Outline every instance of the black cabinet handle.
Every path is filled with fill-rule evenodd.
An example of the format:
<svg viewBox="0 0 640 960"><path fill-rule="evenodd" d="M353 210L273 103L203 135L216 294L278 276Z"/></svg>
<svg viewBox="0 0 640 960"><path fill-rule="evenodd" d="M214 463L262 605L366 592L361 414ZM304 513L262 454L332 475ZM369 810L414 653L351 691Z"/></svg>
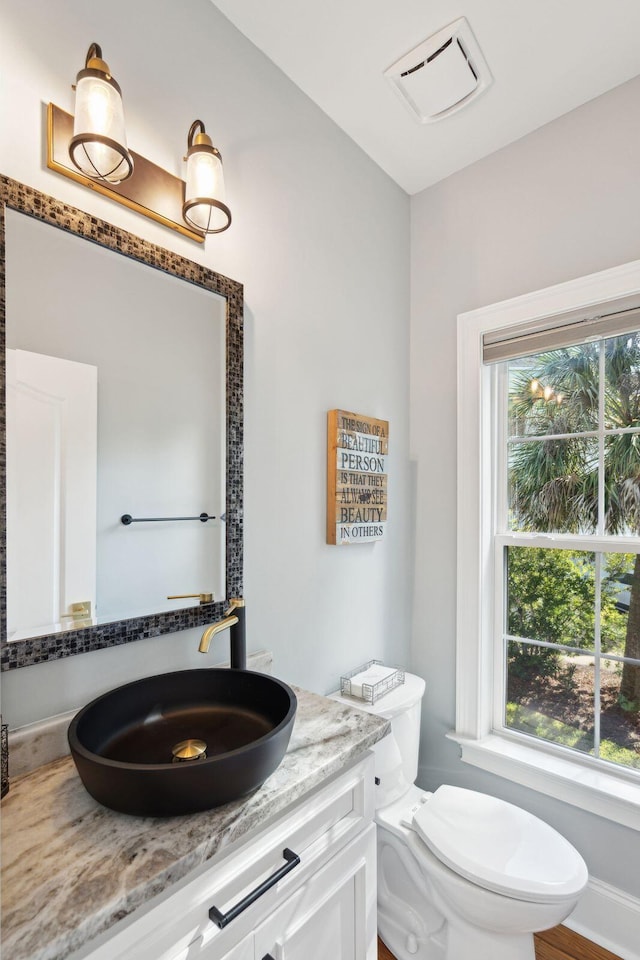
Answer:
<svg viewBox="0 0 640 960"><path fill-rule="evenodd" d="M275 959L271 956L272 955L268 953L261 959L264 960L273 960Z"/></svg>
<svg viewBox="0 0 640 960"><path fill-rule="evenodd" d="M209 910L209 919L222 929L278 882L300 863L300 857L288 848L284 848L282 856L287 862L240 901L228 910L226 914L221 913L214 905ZM268 956L262 960L268 960Z"/></svg>

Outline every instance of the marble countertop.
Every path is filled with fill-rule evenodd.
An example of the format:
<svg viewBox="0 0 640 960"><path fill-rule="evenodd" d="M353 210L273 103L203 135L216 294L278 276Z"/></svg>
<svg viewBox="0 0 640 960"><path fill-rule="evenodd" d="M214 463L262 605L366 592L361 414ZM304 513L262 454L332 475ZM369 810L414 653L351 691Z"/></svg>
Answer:
<svg viewBox="0 0 640 960"><path fill-rule="evenodd" d="M297 688L298 710L289 748L280 766L252 796L203 813L165 819L141 818L115 813L98 804L84 789L70 757L61 758L13 781L8 795L2 802L2 954L12 960L61 960L197 868L348 765L389 731L389 721Z"/></svg>

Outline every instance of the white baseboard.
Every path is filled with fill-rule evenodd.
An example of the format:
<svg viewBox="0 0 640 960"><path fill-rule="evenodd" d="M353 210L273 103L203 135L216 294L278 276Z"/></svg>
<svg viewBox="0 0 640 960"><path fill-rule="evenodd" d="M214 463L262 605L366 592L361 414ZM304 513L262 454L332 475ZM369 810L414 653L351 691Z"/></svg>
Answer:
<svg viewBox="0 0 640 960"><path fill-rule="evenodd" d="M564 921L564 925L625 960L640 960L640 900L596 878L590 878L587 888L578 905L568 919Z"/></svg>

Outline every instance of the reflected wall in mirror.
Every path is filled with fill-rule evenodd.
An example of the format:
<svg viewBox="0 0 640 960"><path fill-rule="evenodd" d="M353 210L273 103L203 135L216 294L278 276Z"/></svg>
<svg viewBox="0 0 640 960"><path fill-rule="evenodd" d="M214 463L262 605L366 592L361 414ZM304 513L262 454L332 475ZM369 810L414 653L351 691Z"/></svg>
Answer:
<svg viewBox="0 0 640 960"><path fill-rule="evenodd" d="M6 269L6 300L2 299L2 320L6 311L7 515L6 574L3 562L3 670L211 622L222 617L225 596L242 595L242 285L3 177L3 276ZM213 593L214 602L195 605L196 600L167 600L168 594ZM173 520L202 514L215 519ZM126 526L120 520L127 513L137 521Z"/></svg>
<svg viewBox="0 0 640 960"><path fill-rule="evenodd" d="M9 642L93 622L102 623L193 605L193 601L166 599L170 594L205 593L224 600L225 426L225 302L220 296L9 209L6 216L7 510L7 637ZM204 522L164 520L123 524L120 517L149 518L197 517L202 513L215 519ZM33 264L46 265L33 283Z"/></svg>

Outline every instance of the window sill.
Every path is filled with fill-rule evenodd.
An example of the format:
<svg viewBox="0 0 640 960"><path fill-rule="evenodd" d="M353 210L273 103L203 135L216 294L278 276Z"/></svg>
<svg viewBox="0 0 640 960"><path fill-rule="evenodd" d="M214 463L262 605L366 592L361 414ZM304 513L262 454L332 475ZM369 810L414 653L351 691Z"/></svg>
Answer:
<svg viewBox="0 0 640 960"><path fill-rule="evenodd" d="M470 739L453 732L447 735L460 745L463 761L507 779L578 807L589 812L636 830L640 830L640 784L579 762L509 738L493 734L478 740Z"/></svg>

